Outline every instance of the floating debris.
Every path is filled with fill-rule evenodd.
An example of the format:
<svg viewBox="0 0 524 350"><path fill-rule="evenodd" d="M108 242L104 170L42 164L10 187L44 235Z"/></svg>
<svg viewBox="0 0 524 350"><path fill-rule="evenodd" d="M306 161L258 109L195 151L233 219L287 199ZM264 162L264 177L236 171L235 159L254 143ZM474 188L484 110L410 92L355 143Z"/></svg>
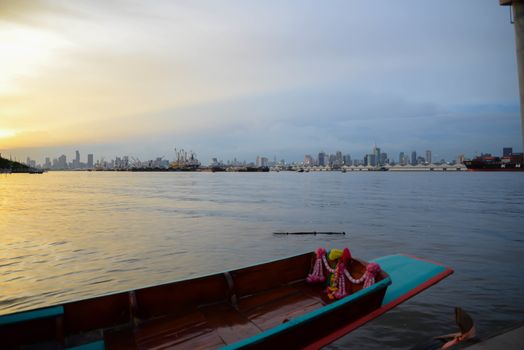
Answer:
<svg viewBox="0 0 524 350"><path fill-rule="evenodd" d="M311 232L275 232L272 234L279 235L315 235L319 234L330 235L344 235L347 233L343 232L321 232L313 231Z"/></svg>

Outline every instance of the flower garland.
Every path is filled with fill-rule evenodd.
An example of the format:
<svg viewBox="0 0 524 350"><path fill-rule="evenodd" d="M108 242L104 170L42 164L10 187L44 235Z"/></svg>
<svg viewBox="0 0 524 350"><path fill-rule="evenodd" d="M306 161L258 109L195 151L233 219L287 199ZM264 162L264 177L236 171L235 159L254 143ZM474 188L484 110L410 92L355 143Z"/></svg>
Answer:
<svg viewBox="0 0 524 350"><path fill-rule="evenodd" d="M348 268L352 260L351 253L347 247L342 251L333 249L329 252L330 260L338 262L333 269L328 262L325 248L318 248L316 251L316 256L312 271L308 276L306 280L310 283L316 283L323 282L327 279L324 274L324 268L330 273L329 284L326 289L327 297L332 300L343 298L349 294L346 284L346 278L353 284L363 284L363 288L367 288L375 283L375 277L381 270L380 266L376 263L369 263L366 267L365 273L358 279L353 277L349 271Z"/></svg>
<svg viewBox="0 0 524 350"><path fill-rule="evenodd" d="M325 258L326 251L322 248L318 248L316 252L316 258L312 273L308 275L307 280L307 282L311 283L320 282L324 282L325 280L325 276L323 275L322 264L322 258L326 259Z"/></svg>

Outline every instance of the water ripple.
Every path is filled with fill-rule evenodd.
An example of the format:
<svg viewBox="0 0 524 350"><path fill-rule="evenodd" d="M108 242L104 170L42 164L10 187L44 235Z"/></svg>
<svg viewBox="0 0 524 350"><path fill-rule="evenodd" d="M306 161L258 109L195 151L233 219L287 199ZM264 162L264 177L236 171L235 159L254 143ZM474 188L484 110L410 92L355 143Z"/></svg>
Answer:
<svg viewBox="0 0 524 350"><path fill-rule="evenodd" d="M524 178L519 174L480 174L310 173L305 176L285 172L264 174L222 174L114 173L50 172L41 177L8 176L0 182L2 197L0 228L2 244L0 263L0 314L49 305L221 271L312 250L319 246L332 247L351 246L354 255L366 259L403 252L446 263L456 269L454 275L378 319L328 347L332 349L357 347L364 349L403 349L429 337L450 332L453 306L460 305L473 315L483 329L496 328L521 318L524 313L524 301L520 294L523 288L524 272L515 267L523 263L524 238ZM346 231L344 237L300 236L273 236L275 231L329 231Z"/></svg>

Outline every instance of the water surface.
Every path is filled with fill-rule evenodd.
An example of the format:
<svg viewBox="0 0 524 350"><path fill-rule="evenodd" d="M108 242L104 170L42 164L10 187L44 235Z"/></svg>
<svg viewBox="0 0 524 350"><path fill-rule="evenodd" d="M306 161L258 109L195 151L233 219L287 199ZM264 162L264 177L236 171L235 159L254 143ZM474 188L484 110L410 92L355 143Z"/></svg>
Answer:
<svg viewBox="0 0 524 350"><path fill-rule="evenodd" d="M400 173L387 172L365 173L133 173L111 172L53 172L40 175L18 174L0 175L0 314L23 310L225 270L312 250L320 246L328 248L349 246L353 255L366 259L402 252L445 263L455 269L454 275L371 323L336 342L330 348L380 349L384 348L403 349L428 337L453 331L453 306L460 305L476 318L481 334L504 328L524 319L524 269L524 174L508 173ZM275 231L346 231L346 236L276 236Z"/></svg>

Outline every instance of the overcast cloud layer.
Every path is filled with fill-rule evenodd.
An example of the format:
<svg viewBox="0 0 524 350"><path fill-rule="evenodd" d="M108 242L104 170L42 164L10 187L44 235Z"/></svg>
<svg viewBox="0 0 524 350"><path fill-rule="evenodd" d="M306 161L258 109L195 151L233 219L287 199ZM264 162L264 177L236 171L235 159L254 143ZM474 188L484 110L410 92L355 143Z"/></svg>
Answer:
<svg viewBox="0 0 524 350"><path fill-rule="evenodd" d="M96 158L127 154L145 158L160 156L173 157L173 147L193 149L204 163L212 157L254 160L257 155L298 160L306 154L341 151L359 159L376 144L397 160L399 152L434 150L434 158L454 159L457 154L472 156L477 152L499 153L505 145L521 150L521 140L514 35L508 12L494 0L389 1L257 1L152 1L14 1L0 2L0 129L6 136L0 136L0 152L40 160L45 156L53 157L79 149L83 154L94 152Z"/></svg>

